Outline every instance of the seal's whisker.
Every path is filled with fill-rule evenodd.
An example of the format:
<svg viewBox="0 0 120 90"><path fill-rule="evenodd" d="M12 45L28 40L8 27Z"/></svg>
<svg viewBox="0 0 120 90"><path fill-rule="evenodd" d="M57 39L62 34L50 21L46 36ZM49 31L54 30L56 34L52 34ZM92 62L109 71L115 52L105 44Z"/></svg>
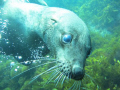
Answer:
<svg viewBox="0 0 120 90"><path fill-rule="evenodd" d="M47 83L51 82L51 80L52 80L60 73L57 69L51 76L47 82L46 84L49 84ZM53 77L53 75L54 75L54 76Z"/></svg>
<svg viewBox="0 0 120 90"><path fill-rule="evenodd" d="M42 59L30 60L31 61L58 61L56 59L48 58L40 58Z"/></svg>
<svg viewBox="0 0 120 90"><path fill-rule="evenodd" d="M45 73L49 73L54 69L58 67L57 65L55 66L54 66L41 73L32 78L32 79L37 78L43 74Z"/></svg>
<svg viewBox="0 0 120 90"><path fill-rule="evenodd" d="M71 90L75 85L75 81L73 84L68 90Z"/></svg>
<svg viewBox="0 0 120 90"><path fill-rule="evenodd" d="M29 83L29 84L33 82L35 80L40 76L46 73L50 73L50 72L60 66L57 65L55 66L54 66L41 73L32 78L32 79Z"/></svg>
<svg viewBox="0 0 120 90"><path fill-rule="evenodd" d="M55 88L62 77L64 75L61 73L58 78L57 81L56 86L55 84Z"/></svg>
<svg viewBox="0 0 120 90"><path fill-rule="evenodd" d="M85 73L86 77L87 75L95 84L95 80L89 75Z"/></svg>
<svg viewBox="0 0 120 90"><path fill-rule="evenodd" d="M71 76L69 72L68 74L68 78L71 79Z"/></svg>
<svg viewBox="0 0 120 90"><path fill-rule="evenodd" d="M69 80L71 80L71 75L69 73L68 76Z"/></svg>
<svg viewBox="0 0 120 90"><path fill-rule="evenodd" d="M66 76L64 76L62 82L61 81L61 86L62 86L66 78Z"/></svg>
<svg viewBox="0 0 120 90"><path fill-rule="evenodd" d="M58 60L51 58L47 58L41 57L43 58L33 60L29 60L21 62L19 63L22 64L26 64L37 63L41 63L43 61L56 61L60 62Z"/></svg>
<svg viewBox="0 0 120 90"><path fill-rule="evenodd" d="M19 76L24 73L33 69L44 65L57 62L58 61L52 61L54 62L49 62L38 65L34 67L28 69L22 72L15 76L10 79L11 80L18 76Z"/></svg>
<svg viewBox="0 0 120 90"><path fill-rule="evenodd" d="M91 76L86 73L84 74L89 77L91 80L92 82L93 80L93 83L97 85L97 88L99 90L99 85L96 84L96 82Z"/></svg>
<svg viewBox="0 0 120 90"><path fill-rule="evenodd" d="M79 81L79 90L80 90L81 86L81 81Z"/></svg>
<svg viewBox="0 0 120 90"><path fill-rule="evenodd" d="M68 75L66 79L67 79L68 82L70 79L70 74L68 72Z"/></svg>
<svg viewBox="0 0 120 90"><path fill-rule="evenodd" d="M64 78L65 77L63 73L62 74L62 75L60 79L60 82L61 84ZM62 84L61 85L62 87Z"/></svg>
<svg viewBox="0 0 120 90"><path fill-rule="evenodd" d="M61 73L56 77L57 78L53 81L57 82L58 78L60 77Z"/></svg>
<svg viewBox="0 0 120 90"><path fill-rule="evenodd" d="M80 90L81 86L81 81L75 81L73 84L68 90Z"/></svg>
<svg viewBox="0 0 120 90"><path fill-rule="evenodd" d="M78 85L76 80L75 82L75 86L74 84L73 90L78 90Z"/></svg>
<svg viewBox="0 0 120 90"><path fill-rule="evenodd" d="M75 89L72 90L78 90L79 89L79 85L76 81L76 84Z"/></svg>
<svg viewBox="0 0 120 90"><path fill-rule="evenodd" d="M42 58L37 60L44 61L58 61L56 59L50 58Z"/></svg>
<svg viewBox="0 0 120 90"><path fill-rule="evenodd" d="M76 81L77 85L77 90L80 90L81 86L81 81Z"/></svg>

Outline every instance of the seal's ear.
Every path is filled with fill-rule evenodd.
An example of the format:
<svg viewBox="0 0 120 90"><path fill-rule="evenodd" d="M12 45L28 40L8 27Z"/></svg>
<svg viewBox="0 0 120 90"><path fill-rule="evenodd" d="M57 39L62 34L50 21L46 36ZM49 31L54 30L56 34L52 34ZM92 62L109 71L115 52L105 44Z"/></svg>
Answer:
<svg viewBox="0 0 120 90"><path fill-rule="evenodd" d="M55 25L57 22L57 20L53 19L51 19L52 23L52 25Z"/></svg>

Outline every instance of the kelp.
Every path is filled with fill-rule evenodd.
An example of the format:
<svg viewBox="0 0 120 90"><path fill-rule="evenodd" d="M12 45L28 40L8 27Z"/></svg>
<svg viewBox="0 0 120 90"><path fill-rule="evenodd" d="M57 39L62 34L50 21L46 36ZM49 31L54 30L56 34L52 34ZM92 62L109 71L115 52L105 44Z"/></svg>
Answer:
<svg viewBox="0 0 120 90"><path fill-rule="evenodd" d="M93 39L95 43L96 43L97 43L97 40L100 41L100 39L103 40L105 41L102 41L107 43L102 44L102 47L99 43L98 45L100 45L94 50L93 51L89 57L86 62L86 73L90 75L93 78L93 82L91 82L91 83L86 80L88 82L85 82L85 86L89 88L91 89L89 90L94 90L98 89L98 86L100 90L119 90L120 88L120 82L119 84L120 78L120 58L118 53L120 53L120 36L118 37L111 38L108 42L107 38L102 39L104 38L102 37L100 38L100 35L98 40L97 38L96 42L95 41L94 39ZM89 87L90 86L94 81L94 85L93 87ZM88 78L84 78L86 79Z"/></svg>
<svg viewBox="0 0 120 90"><path fill-rule="evenodd" d="M69 4L68 3L67 5L68 1L63 1L65 7L73 11L74 12L85 21L88 25L91 24L89 25L93 25L97 28L107 28L112 29L115 25L116 27L116 22L119 22L120 18L118 20L118 17L120 10L119 11L120 5L119 7L120 3L120 2L119 2L116 0L111 0L113 1L109 0L84 0L86 1L81 0L77 0L76 3L72 4L73 3Z"/></svg>

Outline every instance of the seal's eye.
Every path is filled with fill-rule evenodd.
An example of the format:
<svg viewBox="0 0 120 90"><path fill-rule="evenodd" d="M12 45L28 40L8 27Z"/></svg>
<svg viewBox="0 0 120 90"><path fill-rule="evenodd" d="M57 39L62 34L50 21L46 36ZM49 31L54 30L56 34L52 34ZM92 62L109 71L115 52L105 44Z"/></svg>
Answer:
<svg viewBox="0 0 120 90"><path fill-rule="evenodd" d="M62 42L66 44L71 42L72 40L72 36L69 34L65 34L64 36L63 34L62 41Z"/></svg>

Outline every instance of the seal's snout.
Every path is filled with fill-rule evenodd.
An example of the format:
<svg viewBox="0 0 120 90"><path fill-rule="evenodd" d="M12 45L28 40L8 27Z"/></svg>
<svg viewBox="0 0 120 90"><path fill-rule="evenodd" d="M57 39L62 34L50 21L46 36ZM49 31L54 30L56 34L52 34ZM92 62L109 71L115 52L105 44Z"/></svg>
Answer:
<svg viewBox="0 0 120 90"><path fill-rule="evenodd" d="M84 76L85 73L83 69L79 67L74 67L73 70L73 78L76 80L82 80Z"/></svg>

